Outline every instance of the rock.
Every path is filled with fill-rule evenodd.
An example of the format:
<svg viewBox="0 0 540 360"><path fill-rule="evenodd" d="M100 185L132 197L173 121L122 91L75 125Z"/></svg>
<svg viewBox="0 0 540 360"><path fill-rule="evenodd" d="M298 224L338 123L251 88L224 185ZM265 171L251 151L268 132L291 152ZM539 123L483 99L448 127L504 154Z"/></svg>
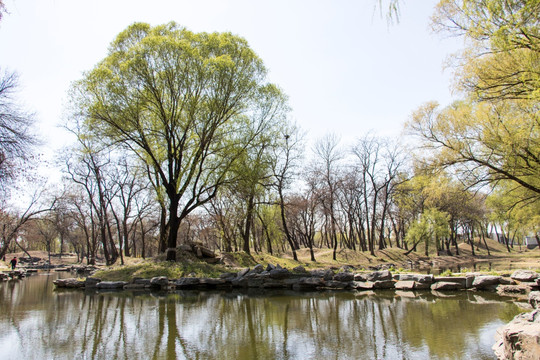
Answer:
<svg viewBox="0 0 540 360"><path fill-rule="evenodd" d="M96 287L98 289L123 289L128 283L124 281L103 281L98 283L97 282Z"/></svg>
<svg viewBox="0 0 540 360"><path fill-rule="evenodd" d="M511 275L511 279L524 282L531 282L535 281L539 278L540 274L534 271L530 270L517 270Z"/></svg>
<svg viewBox="0 0 540 360"><path fill-rule="evenodd" d="M85 281L74 278L67 278L65 279L58 279L53 281L53 284L58 288L81 288L85 287Z"/></svg>
<svg viewBox="0 0 540 360"><path fill-rule="evenodd" d="M232 286L230 281L224 280L226 279L212 278L201 278L199 282L199 283L198 287L213 288L227 288Z"/></svg>
<svg viewBox="0 0 540 360"><path fill-rule="evenodd" d="M388 270L384 270L382 271L376 271L368 274L366 278L368 282L369 281L375 282L376 281L383 281L392 280L392 275L390 271Z"/></svg>
<svg viewBox="0 0 540 360"><path fill-rule="evenodd" d="M497 293L501 296L509 296L522 295L527 294L530 290L529 286L523 285L505 285L499 284L496 288Z"/></svg>
<svg viewBox="0 0 540 360"><path fill-rule="evenodd" d="M275 268L277 269L272 270L269 272L269 276L274 279L284 279L289 277L290 276L290 272L286 269L281 269Z"/></svg>
<svg viewBox="0 0 540 360"><path fill-rule="evenodd" d="M95 288L97 284L101 282L102 280L98 278L88 277L85 280L85 287L88 288Z"/></svg>
<svg viewBox="0 0 540 360"><path fill-rule="evenodd" d="M540 308L530 313L517 315L510 323L498 329L496 333L496 344L492 347L498 359L540 360Z"/></svg>
<svg viewBox="0 0 540 360"><path fill-rule="evenodd" d="M293 267L293 272L300 273L307 273L306 269L302 266L300 265L298 266L294 268Z"/></svg>
<svg viewBox="0 0 540 360"><path fill-rule="evenodd" d="M500 284L501 277L499 276L483 275L485 276L476 276L473 282L472 287L477 288L475 289L486 290L491 289L495 290L495 287Z"/></svg>
<svg viewBox="0 0 540 360"><path fill-rule="evenodd" d="M265 270L269 272L272 270L274 270L276 267L274 265L270 264L268 264Z"/></svg>
<svg viewBox="0 0 540 360"><path fill-rule="evenodd" d="M354 281L358 281L363 282L368 281L367 278L368 274L362 273L358 273L354 275Z"/></svg>
<svg viewBox="0 0 540 360"><path fill-rule="evenodd" d="M510 278L501 276L499 280L499 284L506 285L517 285L517 282ZM535 284L534 282L530 282L530 284Z"/></svg>
<svg viewBox="0 0 540 360"><path fill-rule="evenodd" d="M392 280L378 280L373 282L373 289L393 289L395 286L395 282Z"/></svg>
<svg viewBox="0 0 540 360"><path fill-rule="evenodd" d="M132 281L132 284L138 285L142 285L150 287L151 285L151 279L138 278L134 278Z"/></svg>
<svg viewBox="0 0 540 360"><path fill-rule="evenodd" d="M529 303L533 308L534 309L540 309L540 291L533 291L529 293Z"/></svg>
<svg viewBox="0 0 540 360"><path fill-rule="evenodd" d="M222 273L220 276L221 279L232 279L236 277L237 275L236 273L232 273L228 272L229 273Z"/></svg>
<svg viewBox="0 0 540 360"><path fill-rule="evenodd" d="M460 288L466 288L467 284L467 278L463 276L443 276L441 277L435 277L433 281L437 282L456 283L460 285Z"/></svg>
<svg viewBox="0 0 540 360"><path fill-rule="evenodd" d="M362 290L370 290L374 288L374 282L364 281L357 282L359 281L353 281L351 285L353 289Z"/></svg>
<svg viewBox="0 0 540 360"><path fill-rule="evenodd" d="M200 282L199 278L188 277L184 277L184 278L177 279L174 283L176 289L189 289L194 288L198 286Z"/></svg>
<svg viewBox="0 0 540 360"><path fill-rule="evenodd" d="M325 288L334 289L344 289L351 286L350 283L341 281L331 280L326 280L328 281L324 281L324 286Z"/></svg>
<svg viewBox="0 0 540 360"><path fill-rule="evenodd" d="M164 276L159 276L161 277L153 277L150 281L150 286L156 288L166 289L169 285L169 280L168 278Z"/></svg>
<svg viewBox="0 0 540 360"><path fill-rule="evenodd" d="M339 272L333 276L333 280L341 282L347 282L354 281L354 274L349 272Z"/></svg>
<svg viewBox="0 0 540 360"><path fill-rule="evenodd" d="M326 270L314 270L311 272L311 276L313 277L317 277L321 278L325 280L332 280L334 275L334 273L332 270L328 269Z"/></svg>
<svg viewBox="0 0 540 360"><path fill-rule="evenodd" d="M415 290L427 290L431 288L432 283L424 283L416 282L415 280Z"/></svg>
<svg viewBox="0 0 540 360"><path fill-rule="evenodd" d="M246 268L242 270L237 273L237 277L240 278L246 275L250 270L250 268Z"/></svg>
<svg viewBox="0 0 540 360"><path fill-rule="evenodd" d="M433 283L434 281L434 276L431 274L427 275L419 274L399 274L399 276L398 280L401 281L414 281L418 283L429 284Z"/></svg>
<svg viewBox="0 0 540 360"><path fill-rule="evenodd" d="M401 290L414 290L415 288L415 283L417 282L409 280L403 281L399 280L401 281L397 281L394 285L395 288Z"/></svg>
<svg viewBox="0 0 540 360"><path fill-rule="evenodd" d="M257 264L253 269L252 271L259 273L263 272L265 270L262 264Z"/></svg>
<svg viewBox="0 0 540 360"><path fill-rule="evenodd" d="M440 291L450 291L459 290L464 288L463 284L459 282L453 282L437 281L431 285L431 290Z"/></svg>

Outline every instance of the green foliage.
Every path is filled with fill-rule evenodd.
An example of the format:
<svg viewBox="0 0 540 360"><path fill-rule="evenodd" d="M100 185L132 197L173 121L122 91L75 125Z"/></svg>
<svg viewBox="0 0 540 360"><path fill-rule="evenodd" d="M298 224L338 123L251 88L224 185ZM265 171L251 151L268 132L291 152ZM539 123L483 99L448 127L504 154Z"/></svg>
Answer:
<svg viewBox="0 0 540 360"><path fill-rule="evenodd" d="M440 0L433 18L434 30L448 33L466 36L469 45L460 57L462 70L457 74L461 87L480 100L503 99L507 100L522 99L539 99L540 74L539 70L540 52L540 34L538 16L540 12L540 2L536 0L511 0L507 1L495 0Z"/></svg>
<svg viewBox="0 0 540 360"><path fill-rule="evenodd" d="M446 269L445 271L440 274L440 276L449 276L447 277L453 276L453 272L449 269Z"/></svg>
<svg viewBox="0 0 540 360"><path fill-rule="evenodd" d="M514 205L524 201L537 202L540 198L540 181L538 177L540 162L537 155L540 151L540 134L538 108L540 97L540 31L538 17L540 10L540 0L512 0L508 1L494 0L479 1L473 0L440 0L433 18L434 29L446 33L462 35L468 40L467 47L458 58L459 71L456 71L456 81L466 97L464 101L459 101L440 111L436 103L427 103L415 112L408 127L424 141L423 145L430 149L431 165L436 168L450 168L465 183L470 186L485 184L502 187L515 195Z"/></svg>
<svg viewBox="0 0 540 360"><path fill-rule="evenodd" d="M449 225L449 216L447 213L440 211L435 208L429 208L422 213L417 221L412 223L407 233L405 240L412 245L417 244L421 242L425 243L426 254L424 255L428 256L428 245L433 243L437 244L442 237L448 236L450 232Z"/></svg>
<svg viewBox="0 0 540 360"><path fill-rule="evenodd" d="M266 82L266 70L261 60L243 38L227 33L194 33L173 22L155 27L142 23L135 23L119 34L110 46L108 56L72 87L72 101L75 105L74 116L83 116L82 136L91 136L109 145L120 145L140 158L156 175L155 189L160 200L166 193L169 207L169 230L167 259L176 260L175 246L180 221L197 208L205 204L215 196L219 188L235 179L243 162L248 162L257 151L271 125L285 120L286 98L277 86ZM259 176L259 163L250 174L246 179Z"/></svg>

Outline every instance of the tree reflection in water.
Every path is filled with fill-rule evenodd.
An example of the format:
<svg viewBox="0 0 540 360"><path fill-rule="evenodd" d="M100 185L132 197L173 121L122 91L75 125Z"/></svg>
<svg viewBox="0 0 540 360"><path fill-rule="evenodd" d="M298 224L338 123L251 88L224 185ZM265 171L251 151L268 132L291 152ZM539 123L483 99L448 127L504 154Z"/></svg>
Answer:
<svg viewBox="0 0 540 360"><path fill-rule="evenodd" d="M339 292L311 293L199 292L179 291L171 294L161 293L52 291L51 277L37 276L17 283L10 282L0 285L0 344L3 356L23 358L88 359L285 359L355 359L362 358L385 359L492 359L492 334L497 327L506 322L520 310L512 303L503 301L495 295L463 292L450 297L436 297L429 293L422 293L414 298L401 297L399 292L359 293Z"/></svg>

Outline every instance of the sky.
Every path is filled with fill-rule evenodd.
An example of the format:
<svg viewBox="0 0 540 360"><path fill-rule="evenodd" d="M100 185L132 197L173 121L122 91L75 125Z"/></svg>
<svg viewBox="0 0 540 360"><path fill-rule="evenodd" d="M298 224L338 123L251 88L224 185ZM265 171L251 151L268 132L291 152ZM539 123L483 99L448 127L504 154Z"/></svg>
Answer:
<svg viewBox="0 0 540 360"><path fill-rule="evenodd" d="M463 46L459 39L443 37L430 31L429 22L437 0L404 0L400 2L400 18L398 23L389 24L384 13L377 8L378 0L200 0L196 1L172 0L141 1L137 0L4 0L7 11L0 23L0 69L14 71L20 75L18 98L24 107L35 114L44 153L56 154L69 138L59 126L69 120L67 109L69 84L79 79L107 55L108 46L119 33L135 21L156 25L174 21L195 32L229 31L244 38L261 58L269 72L269 80L279 86L289 96L290 116L306 133L308 144L330 133L337 135L346 144L350 144L370 131L381 136L399 137L406 122L414 110L427 101L436 101L445 106L457 97L451 93L452 71L444 68L445 60Z"/></svg>

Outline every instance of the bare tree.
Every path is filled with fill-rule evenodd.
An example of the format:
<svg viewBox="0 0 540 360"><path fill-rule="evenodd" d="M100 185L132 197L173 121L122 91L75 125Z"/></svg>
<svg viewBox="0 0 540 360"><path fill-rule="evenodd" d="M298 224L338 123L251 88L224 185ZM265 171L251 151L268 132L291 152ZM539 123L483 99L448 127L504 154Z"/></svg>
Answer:
<svg viewBox="0 0 540 360"><path fill-rule="evenodd" d="M343 152L339 149L339 140L337 136L331 134L319 140L315 145L314 151L319 161L313 165L312 171L319 179L320 185L325 190L320 192L321 196L320 200L325 211L325 215L329 222L326 222L331 245L333 249L333 260L337 260L337 249L338 245L337 230L337 222L336 213L338 181L339 175L339 164L344 156Z"/></svg>
<svg viewBox="0 0 540 360"><path fill-rule="evenodd" d="M33 121L32 115L22 110L15 100L14 97L18 84L18 78L17 74L4 71L0 76L0 183L4 183L16 177L18 170L21 170L22 163L30 158L32 148L37 142L35 136L30 132ZM2 3L0 3L0 17L2 12ZM5 189L5 186L0 188Z"/></svg>

